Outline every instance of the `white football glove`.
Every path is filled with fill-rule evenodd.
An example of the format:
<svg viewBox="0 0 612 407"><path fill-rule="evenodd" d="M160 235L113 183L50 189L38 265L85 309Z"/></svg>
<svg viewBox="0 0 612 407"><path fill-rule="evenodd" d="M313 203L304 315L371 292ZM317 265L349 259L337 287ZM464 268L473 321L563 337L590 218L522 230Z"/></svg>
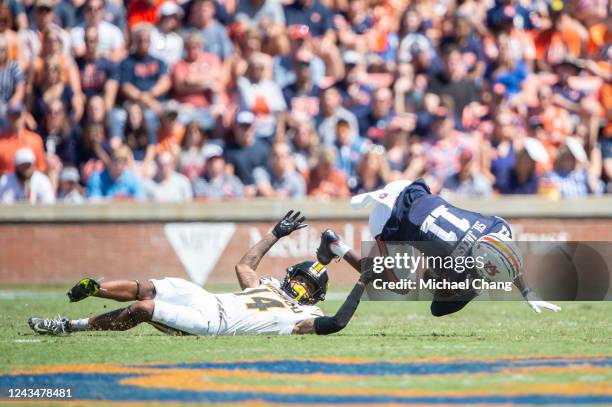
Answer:
<svg viewBox="0 0 612 407"><path fill-rule="evenodd" d="M537 313L541 313L542 309L547 309L556 312L560 311L561 309L560 307L554 304L541 300L534 292L530 290L524 297L530 307Z"/></svg>

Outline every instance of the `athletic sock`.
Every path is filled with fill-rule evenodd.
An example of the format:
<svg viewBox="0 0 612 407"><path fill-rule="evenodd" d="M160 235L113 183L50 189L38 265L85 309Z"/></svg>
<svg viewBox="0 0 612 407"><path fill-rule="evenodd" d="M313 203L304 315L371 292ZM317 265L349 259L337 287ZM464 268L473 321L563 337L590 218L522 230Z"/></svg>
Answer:
<svg viewBox="0 0 612 407"><path fill-rule="evenodd" d="M88 330L89 328L89 318L83 318L85 319L71 320L69 323L70 331L79 331Z"/></svg>

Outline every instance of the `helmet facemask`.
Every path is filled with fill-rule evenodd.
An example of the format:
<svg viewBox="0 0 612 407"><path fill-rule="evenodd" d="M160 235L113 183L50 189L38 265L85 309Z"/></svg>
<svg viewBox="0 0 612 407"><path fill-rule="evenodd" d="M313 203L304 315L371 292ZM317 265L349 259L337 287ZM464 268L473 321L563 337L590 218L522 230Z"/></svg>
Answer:
<svg viewBox="0 0 612 407"><path fill-rule="evenodd" d="M313 305L320 301L324 300L327 287L327 271L324 266L318 263L310 262L304 262L289 267L280 289L284 291L292 298L300 304L305 305Z"/></svg>

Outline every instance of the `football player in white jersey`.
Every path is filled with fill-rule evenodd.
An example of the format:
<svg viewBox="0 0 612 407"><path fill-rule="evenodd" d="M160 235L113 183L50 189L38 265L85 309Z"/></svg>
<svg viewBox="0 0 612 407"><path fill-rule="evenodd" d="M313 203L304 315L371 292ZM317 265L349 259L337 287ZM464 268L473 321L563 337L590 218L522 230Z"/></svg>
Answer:
<svg viewBox="0 0 612 407"><path fill-rule="evenodd" d="M120 331L130 329L145 322L169 334L211 335L280 334L328 334L337 332L345 327L355 312L365 287L371 277L363 274L335 316L325 316L315 304L324 299L328 281L327 269L320 263L307 261L290 266L282 283L273 278L260 278L256 271L258 264L270 248L281 238L297 230L307 226L299 212L290 211L275 226L272 231L246 253L234 268L242 291L237 293L213 294L194 284L179 278L168 278L147 281L129 280L101 282L86 277L66 293L72 303L92 296L120 301L134 301L129 306L88 318L72 320L62 317L51 319L33 317L28 320L31 329L40 334L56 335L79 331L96 330Z"/></svg>

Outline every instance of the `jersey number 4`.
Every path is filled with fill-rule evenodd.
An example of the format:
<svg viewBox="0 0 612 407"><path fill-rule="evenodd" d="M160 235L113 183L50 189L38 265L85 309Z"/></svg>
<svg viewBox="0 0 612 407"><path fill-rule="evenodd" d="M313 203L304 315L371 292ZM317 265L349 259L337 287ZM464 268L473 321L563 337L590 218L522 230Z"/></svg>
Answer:
<svg viewBox="0 0 612 407"><path fill-rule="evenodd" d="M439 225L439 219L445 219L451 226L464 233L467 232L470 227L470 222L464 218L459 218L451 213L447 207L443 205L440 205L430 213L421 225L420 230L424 233L430 232L442 240L448 242L457 241L457 234L451 230L446 230Z"/></svg>
<svg viewBox="0 0 612 407"><path fill-rule="evenodd" d="M250 297L253 302L245 304L248 309L256 309L260 311L266 311L271 308L285 308L285 304L281 301L265 297Z"/></svg>

